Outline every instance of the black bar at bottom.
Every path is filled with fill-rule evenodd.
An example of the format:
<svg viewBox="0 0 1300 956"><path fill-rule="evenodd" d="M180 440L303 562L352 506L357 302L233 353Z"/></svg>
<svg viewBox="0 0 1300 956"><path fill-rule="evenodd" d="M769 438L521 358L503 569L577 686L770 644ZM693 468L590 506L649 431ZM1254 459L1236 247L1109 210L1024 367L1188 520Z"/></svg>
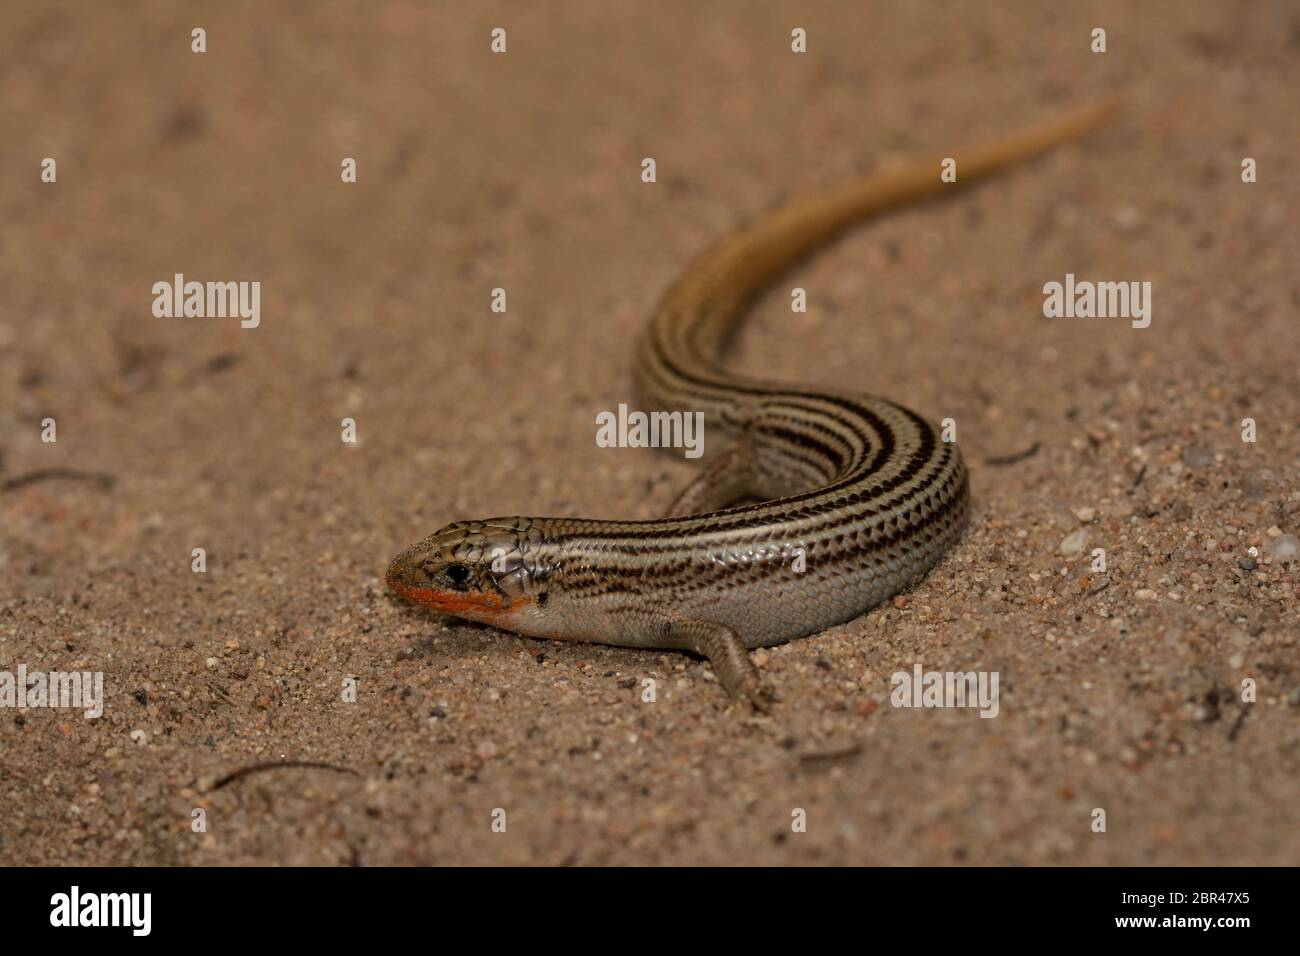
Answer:
<svg viewBox="0 0 1300 956"><path fill-rule="evenodd" d="M128 945L146 939L175 942L372 944L393 934L413 934L429 943L497 945L514 933L537 945L643 939L650 944L680 940L688 926L693 942L724 931L726 942L815 929L818 939L839 931L874 946L883 941L969 945L979 940L1041 940L1045 930L1066 941L1097 937L1186 940L1193 936L1230 944L1262 929L1269 937L1293 928L1294 869L974 869L109 869L10 869L0 872L0 909L7 943L35 937L114 938Z"/></svg>

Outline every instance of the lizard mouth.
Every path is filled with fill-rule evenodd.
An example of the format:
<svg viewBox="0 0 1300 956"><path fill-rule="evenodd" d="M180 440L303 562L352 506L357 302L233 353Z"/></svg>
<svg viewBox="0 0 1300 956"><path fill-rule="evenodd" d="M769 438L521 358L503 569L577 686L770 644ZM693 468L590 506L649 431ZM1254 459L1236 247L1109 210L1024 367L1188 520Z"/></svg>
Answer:
<svg viewBox="0 0 1300 956"><path fill-rule="evenodd" d="M396 581L389 581L393 590L407 600L441 613L482 621L498 621L518 611L527 600L521 599L513 600L497 592L469 591L457 591L426 586L415 586Z"/></svg>

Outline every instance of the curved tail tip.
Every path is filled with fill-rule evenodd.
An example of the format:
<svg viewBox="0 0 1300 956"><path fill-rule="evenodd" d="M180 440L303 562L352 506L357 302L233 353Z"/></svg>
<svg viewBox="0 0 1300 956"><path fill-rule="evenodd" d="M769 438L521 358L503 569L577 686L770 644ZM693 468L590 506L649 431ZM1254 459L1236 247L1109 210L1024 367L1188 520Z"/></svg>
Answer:
<svg viewBox="0 0 1300 956"><path fill-rule="evenodd" d="M1080 125L1089 128L1103 124L1112 120L1123 111L1125 104L1125 98L1120 94L1115 93L1106 95L1088 106L1081 109L1076 118Z"/></svg>

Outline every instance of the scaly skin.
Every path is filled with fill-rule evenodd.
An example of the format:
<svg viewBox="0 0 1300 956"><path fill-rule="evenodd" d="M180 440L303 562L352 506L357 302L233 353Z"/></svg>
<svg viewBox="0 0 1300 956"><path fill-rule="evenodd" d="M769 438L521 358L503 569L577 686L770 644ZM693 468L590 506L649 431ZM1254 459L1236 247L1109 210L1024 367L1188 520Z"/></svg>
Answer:
<svg viewBox="0 0 1300 956"><path fill-rule="evenodd" d="M527 635L628 646L679 649L705 655L728 692L761 708L771 699L746 650L781 643L854 618L921 578L959 537L969 509L968 479L959 451L920 416L883 398L741 378L716 365L716 357L751 302L791 265L862 219L926 197L957 191L1007 166L1082 135L1108 116L1113 107L1103 104L998 144L956 153L958 182L941 182L940 159L863 177L780 208L704 252L665 297L640 343L634 370L645 410L703 411L711 445L720 433L732 442L681 495L668 518L643 522L514 517L452 523L393 559L387 581L398 594L435 610ZM757 505L724 507L742 498L765 499Z"/></svg>

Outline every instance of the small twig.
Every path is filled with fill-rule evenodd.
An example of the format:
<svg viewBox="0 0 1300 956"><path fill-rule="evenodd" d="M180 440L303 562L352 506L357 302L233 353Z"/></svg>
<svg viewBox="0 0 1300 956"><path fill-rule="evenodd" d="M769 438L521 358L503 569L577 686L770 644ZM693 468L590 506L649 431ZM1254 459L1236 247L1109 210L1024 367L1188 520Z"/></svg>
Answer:
<svg viewBox="0 0 1300 956"><path fill-rule="evenodd" d="M1085 597L1091 597L1096 595L1107 589L1110 585L1110 580L1105 580L1098 586L1086 592Z"/></svg>
<svg viewBox="0 0 1300 956"><path fill-rule="evenodd" d="M1243 705L1240 710L1238 715L1228 733L1227 738L1229 742L1234 741L1244 722L1249 712L1249 706Z"/></svg>
<svg viewBox="0 0 1300 956"><path fill-rule="evenodd" d="M211 374L216 374L226 370L238 364L241 359L241 354L234 352L223 352L208 360L205 366L205 371Z"/></svg>
<svg viewBox="0 0 1300 956"><path fill-rule="evenodd" d="M1035 440L1029 448L1023 451L1004 456L985 457L985 463L994 466L1003 466L1018 463L1027 459L1035 455L1040 449L1040 442Z"/></svg>
<svg viewBox="0 0 1300 956"><path fill-rule="evenodd" d="M270 761L249 765L233 771L217 780L209 789L214 790L220 789L237 780L254 773L270 770L289 768L329 770L354 776L359 776L358 772L350 768L321 762L303 761Z"/></svg>
<svg viewBox="0 0 1300 956"><path fill-rule="evenodd" d="M87 471L69 468L46 468L17 475L0 482L0 493L17 489L33 483L49 480L61 479L91 481L100 485L105 491L111 490L115 483L115 477L107 472L97 471Z"/></svg>
<svg viewBox="0 0 1300 956"><path fill-rule="evenodd" d="M1142 482L1147 471L1147 464L1144 463L1134 479L1131 487L1134 489L1138 487Z"/></svg>
<svg viewBox="0 0 1300 956"><path fill-rule="evenodd" d="M233 701L226 689L213 680L209 679L207 682L208 686L220 695L220 697L224 699L227 704L233 705Z"/></svg>
<svg viewBox="0 0 1300 956"><path fill-rule="evenodd" d="M802 765L822 765L850 759L859 755L862 749L861 744L855 741L845 746L836 749L804 753L799 756L799 760Z"/></svg>

